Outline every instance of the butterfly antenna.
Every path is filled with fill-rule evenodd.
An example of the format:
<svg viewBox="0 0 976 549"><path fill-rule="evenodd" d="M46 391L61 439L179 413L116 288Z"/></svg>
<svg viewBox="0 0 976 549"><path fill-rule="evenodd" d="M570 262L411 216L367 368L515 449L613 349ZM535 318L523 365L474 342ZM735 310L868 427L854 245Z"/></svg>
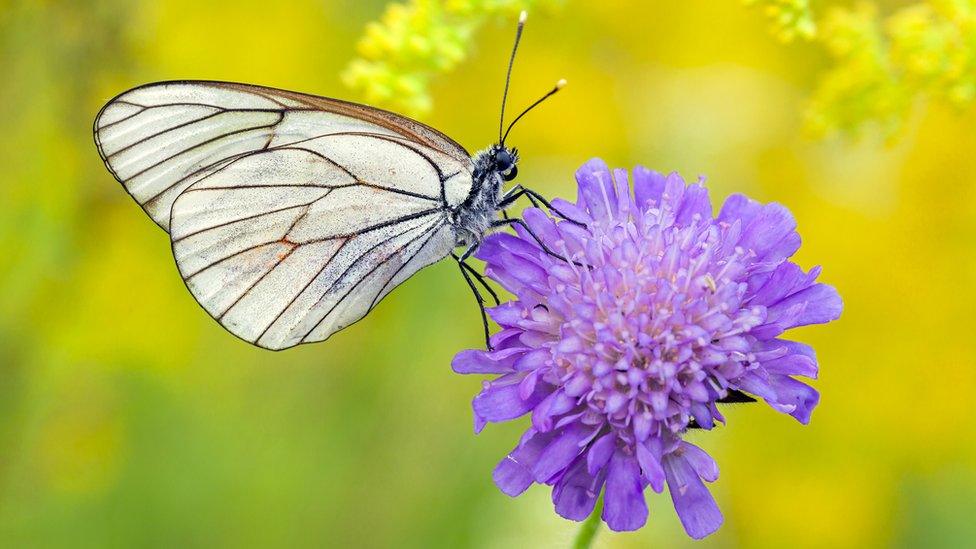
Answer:
<svg viewBox="0 0 976 549"><path fill-rule="evenodd" d="M501 106L501 111L499 123L499 142L503 144L502 129L504 124L505 110L507 98L510 82L514 61L527 17L527 12L523 10L520 14L514 43L507 71Z"/></svg>
<svg viewBox="0 0 976 549"><path fill-rule="evenodd" d="M500 143L503 143L514 126L519 120L534 108L563 88L568 82L564 79L560 79L552 89L543 96L537 100L519 114L511 123L500 140Z"/></svg>

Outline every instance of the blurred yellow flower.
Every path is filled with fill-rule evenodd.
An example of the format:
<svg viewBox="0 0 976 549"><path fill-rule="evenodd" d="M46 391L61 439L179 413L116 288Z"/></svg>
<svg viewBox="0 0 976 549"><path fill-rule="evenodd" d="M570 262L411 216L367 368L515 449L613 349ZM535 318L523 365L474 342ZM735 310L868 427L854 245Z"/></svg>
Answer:
<svg viewBox="0 0 976 549"><path fill-rule="evenodd" d="M790 42L798 37L808 41L817 34L817 28L808 0L742 0L747 6L760 5L771 24L771 30L777 38L784 42Z"/></svg>
<svg viewBox="0 0 976 549"><path fill-rule="evenodd" d="M889 18L886 23L886 29L891 38L892 59L902 70L907 85L941 98L956 106L966 106L976 95L976 2L969 0L934 0L929 3L906 7Z"/></svg>
<svg viewBox="0 0 976 549"><path fill-rule="evenodd" d="M484 23L494 16L515 17L520 10L538 7L554 7L564 0L409 0L389 4L378 22L369 22L357 47L360 57L351 61L340 77L347 86L362 93L368 103L388 106L412 116L423 115L432 109L432 101L428 88L432 79L453 69L464 59L470 49L473 36Z"/></svg>
<svg viewBox="0 0 976 549"><path fill-rule="evenodd" d="M835 130L853 133L869 123L874 124L884 135L891 135L897 130L910 103L910 93L902 84L899 73L892 65L887 45L879 26L876 7L872 4L862 3L853 9L835 8L828 13L821 27L820 41L836 64L823 75L812 97L806 113L807 126L815 135L824 136Z"/></svg>
<svg viewBox="0 0 976 549"><path fill-rule="evenodd" d="M906 6L885 17L880 16L877 3L861 2L852 7L839 5L827 6L821 21L816 22L808 0L743 0L746 5L761 4L773 24L772 32L784 43L799 37L818 40L832 59L833 65L820 79L805 115L808 129L819 137L838 131L854 135L871 126L887 137L895 136L917 99L927 97L936 98L956 107L967 107L976 97L976 0L930 0Z"/></svg>

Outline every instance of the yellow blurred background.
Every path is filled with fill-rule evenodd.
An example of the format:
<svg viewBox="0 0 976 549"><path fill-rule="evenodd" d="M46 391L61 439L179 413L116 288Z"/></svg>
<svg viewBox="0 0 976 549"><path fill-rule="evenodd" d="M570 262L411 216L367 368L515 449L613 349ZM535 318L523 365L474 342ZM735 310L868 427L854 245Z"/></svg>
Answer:
<svg viewBox="0 0 976 549"><path fill-rule="evenodd" d="M470 404L480 380L450 372L454 352L481 344L480 322L467 287L449 262L428 268L397 290L362 322L323 343L275 354L251 347L226 332L196 305L176 273L166 234L148 219L104 169L91 139L91 122L101 105L120 91L145 82L179 78L230 79L355 100L339 80L365 24L382 14L385 2L348 0L254 1L0 1L0 468L0 547L346 546L367 547L567 547L579 527L554 515L547 488L536 486L514 501L494 488L489 473L527 424L523 420L472 435ZM976 540L976 441L974 435L976 371L976 118L973 112L922 104L897 140L804 137L801 127L803 104L827 62L814 47L777 42L762 15L734 1L568 1L564 9L530 18L514 77L512 105L522 106L564 76L570 87L521 124L510 139L523 153L519 179L551 196L575 197L574 168L594 155L628 168L638 163L691 178L706 174L715 202L735 191L788 205L799 220L804 245L797 259L805 267L824 264L822 280L837 286L847 305L840 321L794 333L819 351L822 400L808 427L758 404L728 410L729 425L691 438L715 456L723 473L712 489L727 521L718 533L694 545L684 535L667 496L649 493L649 526L635 533L600 532L597 547L961 547ZM470 58L434 83L431 123L474 151L492 141L512 25L494 19L478 32Z"/></svg>

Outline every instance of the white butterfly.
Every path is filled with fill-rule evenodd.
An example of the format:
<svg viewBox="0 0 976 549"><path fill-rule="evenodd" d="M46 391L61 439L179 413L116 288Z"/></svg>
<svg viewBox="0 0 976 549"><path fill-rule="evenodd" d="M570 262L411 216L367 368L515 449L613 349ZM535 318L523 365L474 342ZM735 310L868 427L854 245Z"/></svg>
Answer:
<svg viewBox="0 0 976 549"><path fill-rule="evenodd" d="M462 146L435 129L394 113L343 101L253 85L205 81L177 81L148 84L123 93L104 106L94 122L95 142L107 168L157 224L169 233L178 269L192 295L214 319L235 335L262 348L277 350L321 340L364 317L384 296L418 270L450 255L456 246L469 247L457 260L467 281L483 305L471 275L488 288L477 272L464 262L490 229L521 221L497 216L519 196L542 198L519 185L503 193L502 185L516 176L517 151L506 147L500 130L498 143L473 157ZM563 80L543 100L563 85Z"/></svg>

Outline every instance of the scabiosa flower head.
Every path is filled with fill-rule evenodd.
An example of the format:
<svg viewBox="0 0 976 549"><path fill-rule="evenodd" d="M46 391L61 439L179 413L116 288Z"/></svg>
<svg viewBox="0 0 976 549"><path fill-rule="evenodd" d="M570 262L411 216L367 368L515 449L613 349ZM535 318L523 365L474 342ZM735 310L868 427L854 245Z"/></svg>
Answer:
<svg viewBox="0 0 976 549"><path fill-rule="evenodd" d="M746 394L761 398L773 408L807 424L819 394L794 376L816 377L815 353L807 345L779 338L789 328L837 319L842 303L834 288L815 282L820 268L806 272L787 259L801 246L794 219L784 206L758 203L740 195L732 195L714 218L707 190L700 184L687 185L680 177L635 168L632 189L625 169L611 172L601 160L591 160L577 172L579 195L576 205L557 199L555 208L586 227L549 217L539 209L527 209L523 218L531 230L558 258L546 253L526 230L489 236L478 253L488 275L517 297L489 311L502 330L492 336L493 351L464 350L452 361L455 372L499 374L473 399L476 432L488 422L500 422L531 414L531 425L514 449L497 466L492 476L502 491L515 497L535 482L551 485L556 513L580 521L592 513L599 493L605 489L602 518L612 530L634 530L645 524L648 512L643 493L647 486L660 493L667 486L680 519L690 537L701 538L717 530L723 518L704 483L717 480L718 466L704 451L682 439L689 427L711 428L724 419L715 403Z"/></svg>

